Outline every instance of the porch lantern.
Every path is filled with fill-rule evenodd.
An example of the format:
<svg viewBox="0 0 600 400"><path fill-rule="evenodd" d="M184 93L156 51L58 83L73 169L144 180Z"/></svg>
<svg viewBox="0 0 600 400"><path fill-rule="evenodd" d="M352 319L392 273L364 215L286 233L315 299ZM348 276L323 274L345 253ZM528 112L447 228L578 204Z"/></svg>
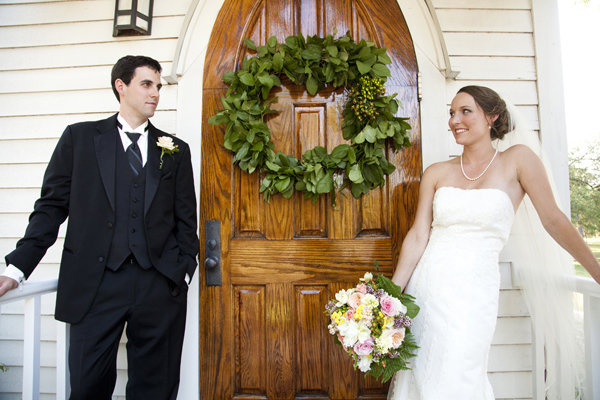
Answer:
<svg viewBox="0 0 600 400"><path fill-rule="evenodd" d="M114 20L114 24L113 37L122 36L147 35L151 35L151 28L153 4L153 0L116 0Z"/></svg>

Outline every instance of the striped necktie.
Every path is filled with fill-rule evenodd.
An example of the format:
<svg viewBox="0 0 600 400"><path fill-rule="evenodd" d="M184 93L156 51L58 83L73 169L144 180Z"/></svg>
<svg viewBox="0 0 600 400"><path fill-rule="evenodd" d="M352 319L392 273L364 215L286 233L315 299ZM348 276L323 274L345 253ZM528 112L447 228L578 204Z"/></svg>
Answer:
<svg viewBox="0 0 600 400"><path fill-rule="evenodd" d="M141 134L137 133L125 132L126 134L132 142L126 150L126 154L128 159L129 164L135 176L138 176L142 170L143 166L141 153L137 142Z"/></svg>

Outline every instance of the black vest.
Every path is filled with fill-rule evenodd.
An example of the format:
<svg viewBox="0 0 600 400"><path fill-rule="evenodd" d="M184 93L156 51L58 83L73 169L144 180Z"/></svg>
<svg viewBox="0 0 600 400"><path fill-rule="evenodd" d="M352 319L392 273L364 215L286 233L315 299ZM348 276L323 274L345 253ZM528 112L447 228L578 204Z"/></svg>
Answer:
<svg viewBox="0 0 600 400"><path fill-rule="evenodd" d="M139 265L146 269L152 266L149 255L144 227L144 206L146 175L146 168L144 167L141 173L135 178L130 166L123 148L119 142L117 146L116 165L115 212L114 233L107 263L107 267L116 271L130 255L134 256Z"/></svg>

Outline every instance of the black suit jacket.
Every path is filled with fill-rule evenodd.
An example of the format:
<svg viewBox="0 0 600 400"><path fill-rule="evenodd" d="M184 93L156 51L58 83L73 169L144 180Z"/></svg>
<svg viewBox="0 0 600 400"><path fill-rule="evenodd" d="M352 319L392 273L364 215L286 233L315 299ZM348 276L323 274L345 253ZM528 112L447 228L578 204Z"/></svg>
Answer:
<svg viewBox="0 0 600 400"><path fill-rule="evenodd" d="M28 277L57 238L59 226L69 217L59 273L55 317L61 321L77 323L88 310L99 286L108 258L115 220L115 175L121 172L116 170L116 150L122 143L117 130L117 120L115 115L105 120L80 123L68 126L58 142L45 173L40 198L36 201L25 235L17 244L17 248L6 257L6 262L19 268ZM197 265L196 257L199 247L197 233L196 202L189 146L184 142L150 125L149 126L144 224L150 259L155 268L177 285L183 285L186 272L191 277ZM164 154L163 165L159 170L161 150L156 144L159 136L170 136L180 150L172 156Z"/></svg>

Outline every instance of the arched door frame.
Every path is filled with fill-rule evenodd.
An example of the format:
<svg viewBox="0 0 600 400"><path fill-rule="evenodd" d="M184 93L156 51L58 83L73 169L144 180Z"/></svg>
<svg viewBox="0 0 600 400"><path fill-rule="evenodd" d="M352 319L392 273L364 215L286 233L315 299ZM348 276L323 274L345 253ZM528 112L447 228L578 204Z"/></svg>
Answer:
<svg viewBox="0 0 600 400"><path fill-rule="evenodd" d="M177 134L189 143L192 149L192 160L195 174L195 187L200 189L201 139L202 113L202 88L204 65L209 39L218 14L225 0L192 0L182 26L172 64L166 67L163 77L169 84L177 84ZM447 133L446 116L446 87L447 71L451 71L443 38L436 17L432 15L433 9L428 6L428 0L397 0L407 22L415 47L420 79L419 87L421 119L421 141L423 168L447 156L444 146L439 146L440 140L446 140ZM198 346L199 329L198 324L199 274L195 274L188 295L188 317L182 364L187 367L182 372L179 398L193 399L198 398L199 389Z"/></svg>

